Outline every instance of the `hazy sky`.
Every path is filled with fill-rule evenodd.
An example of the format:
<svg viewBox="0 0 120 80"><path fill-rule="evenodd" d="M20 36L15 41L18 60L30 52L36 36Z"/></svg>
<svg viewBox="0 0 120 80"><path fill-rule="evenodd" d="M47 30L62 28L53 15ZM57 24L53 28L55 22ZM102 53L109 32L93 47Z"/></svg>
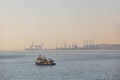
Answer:
<svg viewBox="0 0 120 80"><path fill-rule="evenodd" d="M56 46L56 43L60 45L66 41L67 43L71 44L73 41L78 43L79 45L81 44L82 45L83 44L83 40L95 40L96 43L120 43L120 0L0 0L0 49L3 50L21 50L27 47L32 43L30 42L34 42L37 44L43 41L45 48L52 48Z"/></svg>

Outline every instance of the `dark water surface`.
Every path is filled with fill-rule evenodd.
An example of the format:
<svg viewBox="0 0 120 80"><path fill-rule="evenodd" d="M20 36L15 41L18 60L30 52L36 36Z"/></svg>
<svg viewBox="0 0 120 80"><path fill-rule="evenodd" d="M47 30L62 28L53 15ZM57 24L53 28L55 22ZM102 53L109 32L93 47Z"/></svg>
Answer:
<svg viewBox="0 0 120 80"><path fill-rule="evenodd" d="M51 50L47 50L45 51L34 52L22 51L0 51L0 80L120 80L120 51L96 51L89 51L71 50ZM38 66L34 64L35 58L40 54L54 59L56 63L56 66Z"/></svg>

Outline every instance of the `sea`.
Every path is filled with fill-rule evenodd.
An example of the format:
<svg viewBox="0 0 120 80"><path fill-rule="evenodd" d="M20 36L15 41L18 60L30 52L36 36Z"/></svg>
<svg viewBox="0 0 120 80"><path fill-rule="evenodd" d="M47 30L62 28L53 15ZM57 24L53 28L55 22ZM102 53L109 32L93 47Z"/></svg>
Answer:
<svg viewBox="0 0 120 80"><path fill-rule="evenodd" d="M120 80L120 50L42 50L40 51L0 51L0 80ZM35 60L39 54L40 54L48 58L52 58L56 64L55 66L36 65L35 62Z"/></svg>

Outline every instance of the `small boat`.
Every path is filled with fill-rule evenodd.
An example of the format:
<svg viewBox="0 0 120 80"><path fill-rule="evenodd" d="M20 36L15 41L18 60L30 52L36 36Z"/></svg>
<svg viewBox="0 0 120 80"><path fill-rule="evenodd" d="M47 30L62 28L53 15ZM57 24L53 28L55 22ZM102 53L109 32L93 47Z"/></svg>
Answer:
<svg viewBox="0 0 120 80"><path fill-rule="evenodd" d="M47 59L46 57L39 55L36 60L36 62L35 60L36 65L55 65L57 64L53 62L55 61L50 58Z"/></svg>

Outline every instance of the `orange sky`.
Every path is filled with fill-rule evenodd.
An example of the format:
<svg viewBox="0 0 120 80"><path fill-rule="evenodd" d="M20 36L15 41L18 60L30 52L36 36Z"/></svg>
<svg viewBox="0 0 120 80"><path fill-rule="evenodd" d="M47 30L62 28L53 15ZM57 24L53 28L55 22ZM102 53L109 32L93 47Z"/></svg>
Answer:
<svg viewBox="0 0 120 80"><path fill-rule="evenodd" d="M66 0L48 1L50 0L42 1L38 1L30 0L32 1L24 0L13 0L9 1L5 0L7 1L0 1L0 11L1 9L0 18L0 50L21 50L27 47L32 43L30 42L34 42L37 44L43 42L44 44L44 48L52 48L56 47L56 44L60 45L65 42L69 43L67 44L72 44L72 42L75 42L79 44L79 45L83 45L83 40L95 40L96 45L97 44L102 43L110 43L108 44L116 43L120 44L120 22L119 24L120 18L120 12L119 5L120 1L115 0L117 1L111 0L112 1L106 0L107 1L102 0L98 1L94 0L90 1L78 0L74 1L70 0L69 2Z"/></svg>

